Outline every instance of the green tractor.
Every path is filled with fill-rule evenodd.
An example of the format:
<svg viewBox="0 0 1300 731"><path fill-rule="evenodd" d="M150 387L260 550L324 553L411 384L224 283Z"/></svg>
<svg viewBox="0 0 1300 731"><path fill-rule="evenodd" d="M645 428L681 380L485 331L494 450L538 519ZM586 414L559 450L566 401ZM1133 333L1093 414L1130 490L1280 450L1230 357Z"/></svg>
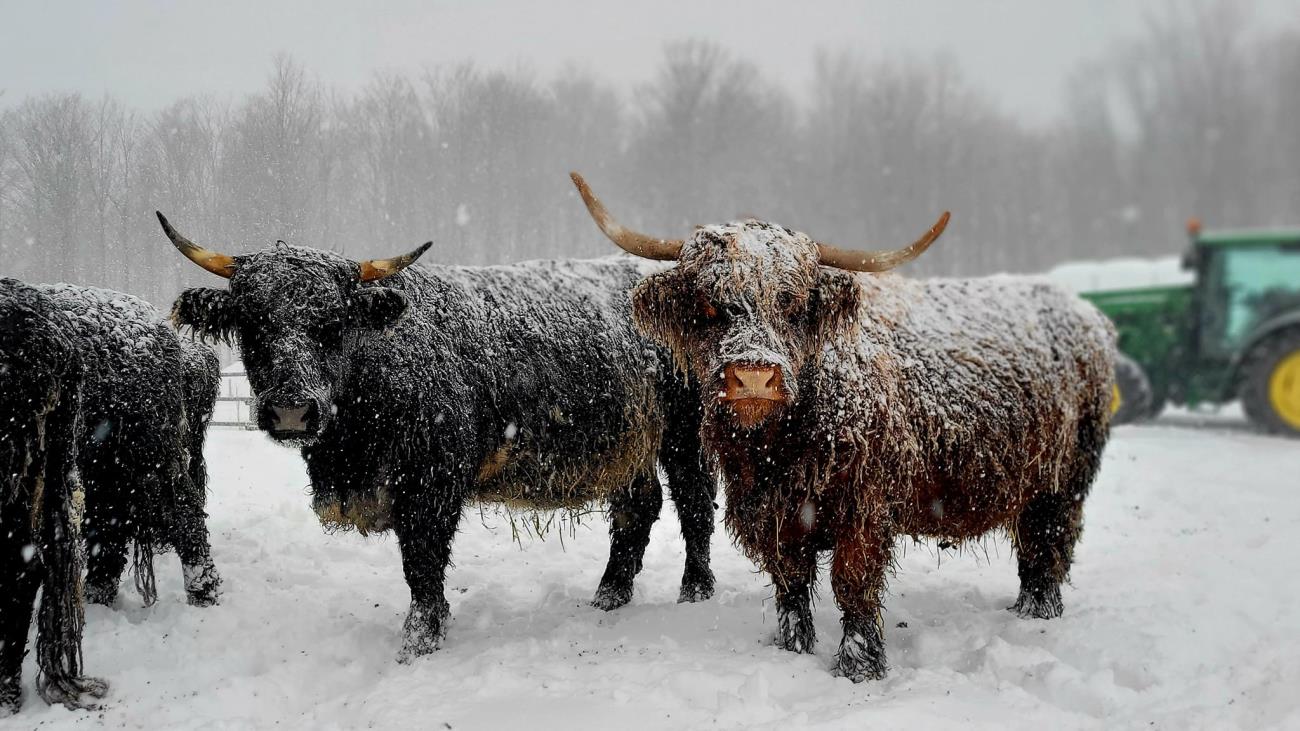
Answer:
<svg viewBox="0 0 1300 731"><path fill-rule="evenodd" d="M1083 293L1116 323L1122 356L1117 367L1117 388L1114 403L1116 423L1135 422L1156 416L1168 402L1193 407L1239 399L1248 418L1261 430L1300 437L1300 229L1202 231L1194 219L1188 226L1192 242L1182 265L1195 276L1191 284Z"/></svg>

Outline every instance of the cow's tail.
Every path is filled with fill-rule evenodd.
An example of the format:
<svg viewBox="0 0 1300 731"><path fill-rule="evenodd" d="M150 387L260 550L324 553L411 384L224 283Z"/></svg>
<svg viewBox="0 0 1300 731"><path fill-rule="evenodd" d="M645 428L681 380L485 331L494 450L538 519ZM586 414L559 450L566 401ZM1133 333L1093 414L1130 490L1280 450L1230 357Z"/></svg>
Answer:
<svg viewBox="0 0 1300 731"><path fill-rule="evenodd" d="M155 547L152 540L144 536L138 536L134 543L133 564L134 583L137 590L146 606L151 606L157 601L157 594L156 579L154 571L154 559Z"/></svg>
<svg viewBox="0 0 1300 731"><path fill-rule="evenodd" d="M102 680L82 676L82 639L84 623L84 596L83 579L85 556L80 531L84 514L84 494L72 466L74 460L57 453L70 448L55 438L49 464L53 471L47 471L40 526L41 558L45 572L38 618L37 660L38 670L36 685L39 694L49 704L59 703L72 708L93 708L95 704L89 699L102 697L108 689Z"/></svg>

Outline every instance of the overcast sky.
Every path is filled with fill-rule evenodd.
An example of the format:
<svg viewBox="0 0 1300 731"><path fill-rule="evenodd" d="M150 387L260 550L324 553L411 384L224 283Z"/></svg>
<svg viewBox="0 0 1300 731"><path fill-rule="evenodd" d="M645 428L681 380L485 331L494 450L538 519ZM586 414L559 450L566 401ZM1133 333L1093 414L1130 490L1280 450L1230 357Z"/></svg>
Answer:
<svg viewBox="0 0 1300 731"><path fill-rule="evenodd" d="M1141 32L1146 16L1169 4L1164 0L834 0L797 2L673 0L627 3L614 0L474 1L227 0L198 2L0 0L0 105L11 105L26 95L51 91L78 91L94 96L109 92L132 106L148 110L194 92L232 98L262 86L275 53L288 52L321 81L352 88L377 70L418 71L425 67L472 59L488 67L531 67L545 78L573 61L620 83L650 79L665 41L690 37L709 38L759 65L770 76L796 92L809 76L813 48L851 48L870 60L902 55L950 55L973 85L991 94L1004 109L1033 124L1050 120L1060 107L1062 80L1081 61L1102 56L1115 41ZM1300 22L1300 2L1289 0L1247 0L1258 27Z"/></svg>

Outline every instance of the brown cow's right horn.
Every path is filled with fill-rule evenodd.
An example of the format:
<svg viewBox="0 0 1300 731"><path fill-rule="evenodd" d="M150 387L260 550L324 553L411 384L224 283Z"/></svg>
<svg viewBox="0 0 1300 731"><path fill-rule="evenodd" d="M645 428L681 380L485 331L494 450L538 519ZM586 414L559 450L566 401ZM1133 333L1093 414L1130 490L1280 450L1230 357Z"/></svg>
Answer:
<svg viewBox="0 0 1300 731"><path fill-rule="evenodd" d="M819 261L821 265L859 272L881 272L890 270L914 259L926 250L944 231L950 218L950 212L944 212L933 227L916 241L904 248L894 250L864 251L841 249L824 244L818 243Z"/></svg>
<svg viewBox="0 0 1300 731"><path fill-rule="evenodd" d="M165 233L177 249L189 259L204 269L221 277L229 279L235 271L235 262L233 257L201 247L189 240L174 229L162 213L155 211Z"/></svg>
<svg viewBox="0 0 1300 731"><path fill-rule="evenodd" d="M590 214L604 234L624 251L634 255L654 260L677 260L683 245L683 240L666 240L654 238L627 229L612 218L603 205L594 195L582 177L577 172L572 172L571 177L582 197Z"/></svg>

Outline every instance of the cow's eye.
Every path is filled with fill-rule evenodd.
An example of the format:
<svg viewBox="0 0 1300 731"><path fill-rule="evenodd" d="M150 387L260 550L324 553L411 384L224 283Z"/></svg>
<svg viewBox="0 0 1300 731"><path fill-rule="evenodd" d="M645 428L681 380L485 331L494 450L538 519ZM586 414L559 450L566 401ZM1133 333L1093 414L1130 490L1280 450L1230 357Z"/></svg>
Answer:
<svg viewBox="0 0 1300 731"><path fill-rule="evenodd" d="M792 293L782 292L777 297L776 303L780 312L792 319L798 318L802 313L804 303L797 298Z"/></svg>
<svg viewBox="0 0 1300 731"><path fill-rule="evenodd" d="M697 305L696 309L698 322L707 323L715 322L719 316L719 312L717 308L703 296L700 296L697 301Z"/></svg>

